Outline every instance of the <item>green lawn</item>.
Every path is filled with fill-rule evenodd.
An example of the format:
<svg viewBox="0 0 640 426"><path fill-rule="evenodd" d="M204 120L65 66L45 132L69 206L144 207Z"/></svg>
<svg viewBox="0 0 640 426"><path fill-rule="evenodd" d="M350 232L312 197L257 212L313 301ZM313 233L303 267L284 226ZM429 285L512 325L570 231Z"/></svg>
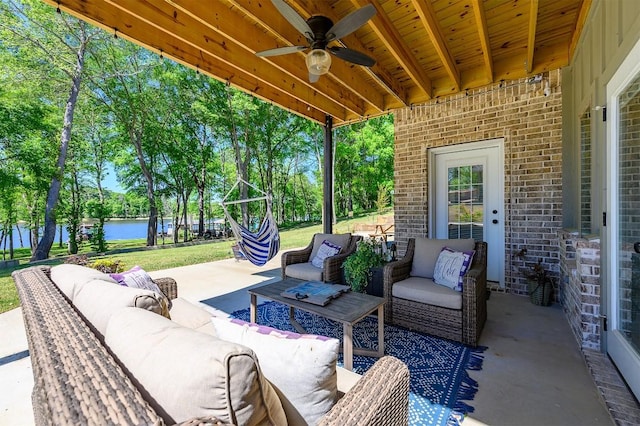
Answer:
<svg viewBox="0 0 640 426"><path fill-rule="evenodd" d="M140 247L140 250L123 253L109 254L91 259L104 258L118 260L123 264L126 269L138 265L148 271L153 271L194 264L209 262L234 257L231 248L232 240L224 241L215 241L179 247L165 246L170 248L163 248L143 249L145 240L123 240L109 243L109 247L113 250ZM0 270L0 313L19 307L19 300L11 275L14 269L24 268L32 265L25 261L17 268ZM284 250L308 245L313 234L322 231L321 225L317 224L280 231L281 251ZM333 228L335 233L352 232L356 223L375 223L378 214L374 213L351 219L340 220ZM54 244L54 248L51 253L52 257L47 263L52 265L64 262L65 249ZM28 260L30 253L28 249L20 249L16 257Z"/></svg>

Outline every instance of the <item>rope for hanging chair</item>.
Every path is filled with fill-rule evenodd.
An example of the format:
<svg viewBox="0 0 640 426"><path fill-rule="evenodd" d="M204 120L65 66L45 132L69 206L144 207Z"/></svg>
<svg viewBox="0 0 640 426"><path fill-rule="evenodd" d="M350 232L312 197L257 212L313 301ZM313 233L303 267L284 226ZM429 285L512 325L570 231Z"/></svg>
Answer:
<svg viewBox="0 0 640 426"><path fill-rule="evenodd" d="M224 212L229 222L240 249L245 258L255 265L260 266L264 265L278 253L280 244L278 228L272 213L271 206L271 197L267 194L244 180L239 179L222 201L221 203ZM257 232L252 232L247 228L237 222L230 214L226 206L232 204L243 203L257 200L266 200L267 207L265 215ZM240 181L263 193L265 196L246 199L247 200L226 201L226 199Z"/></svg>

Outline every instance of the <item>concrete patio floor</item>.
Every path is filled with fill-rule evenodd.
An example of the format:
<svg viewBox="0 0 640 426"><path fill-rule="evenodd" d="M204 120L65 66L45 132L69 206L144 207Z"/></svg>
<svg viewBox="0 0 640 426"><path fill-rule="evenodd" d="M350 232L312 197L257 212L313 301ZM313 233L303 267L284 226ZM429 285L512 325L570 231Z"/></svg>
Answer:
<svg viewBox="0 0 640 426"><path fill-rule="evenodd" d="M469 373L479 384L479 390L474 400L468 402L476 410L465 419L464 425L610 425L614 423L597 388L561 309L558 305L543 307L532 305L526 297L494 293L488 302L489 318L482 335L480 343L488 348L484 355L483 370ZM248 287L260 285L280 279L279 255L260 269L246 261L227 260L152 272L153 277L171 276L178 281L178 296L194 302L202 302L227 312L249 307ZM26 338L20 308L0 314L0 425L33 425L30 396L33 382Z"/></svg>

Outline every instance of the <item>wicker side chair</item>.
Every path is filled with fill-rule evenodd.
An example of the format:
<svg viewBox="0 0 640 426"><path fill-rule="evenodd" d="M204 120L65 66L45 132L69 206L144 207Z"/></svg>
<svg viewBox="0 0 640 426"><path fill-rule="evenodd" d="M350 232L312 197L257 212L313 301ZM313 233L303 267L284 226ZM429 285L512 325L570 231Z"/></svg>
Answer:
<svg viewBox="0 0 640 426"><path fill-rule="evenodd" d="M329 234L315 233L309 245L303 249L290 251L283 253L281 259L281 268L282 280L288 277L301 279L320 281L339 284L343 282L341 267L346 258L356 250L357 243L362 240L362 236L348 234ZM311 263L320 246L325 239L341 247L340 252L336 255L328 257L324 260L322 268L315 268Z"/></svg>
<svg viewBox="0 0 640 426"><path fill-rule="evenodd" d="M456 341L472 346L477 346L479 338L487 317L486 301L487 297L486 281L487 247L487 242L475 242L475 253L472 263L463 278L463 291L458 294L462 297L461 309L456 309L424 303L406 298L406 291L402 298L394 294L394 285L403 281L407 282L416 277L410 277L415 253L416 239L410 237L404 258L385 265L383 272L384 287L383 291L386 301L385 322L444 338ZM446 291L455 291L444 287L431 284Z"/></svg>

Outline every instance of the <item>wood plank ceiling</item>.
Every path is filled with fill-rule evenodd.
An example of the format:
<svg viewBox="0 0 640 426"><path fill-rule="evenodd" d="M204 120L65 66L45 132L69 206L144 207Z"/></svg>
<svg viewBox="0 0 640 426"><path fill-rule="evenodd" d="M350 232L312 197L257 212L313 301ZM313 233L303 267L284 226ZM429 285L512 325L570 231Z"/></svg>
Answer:
<svg viewBox="0 0 640 426"><path fill-rule="evenodd" d="M329 74L321 76L318 82L309 84L304 51L281 56L257 57L255 52L278 47L307 44L305 38L283 17L269 0L43 0L52 5L156 52L315 121L324 123L327 115L332 116L335 127L408 106L500 81L526 77L568 65L592 0L285 0L305 19L315 15L323 15L336 22L351 12L370 3L376 8L376 15L358 30L331 45L342 45L367 54L377 61L371 68L354 65L334 57Z"/></svg>

